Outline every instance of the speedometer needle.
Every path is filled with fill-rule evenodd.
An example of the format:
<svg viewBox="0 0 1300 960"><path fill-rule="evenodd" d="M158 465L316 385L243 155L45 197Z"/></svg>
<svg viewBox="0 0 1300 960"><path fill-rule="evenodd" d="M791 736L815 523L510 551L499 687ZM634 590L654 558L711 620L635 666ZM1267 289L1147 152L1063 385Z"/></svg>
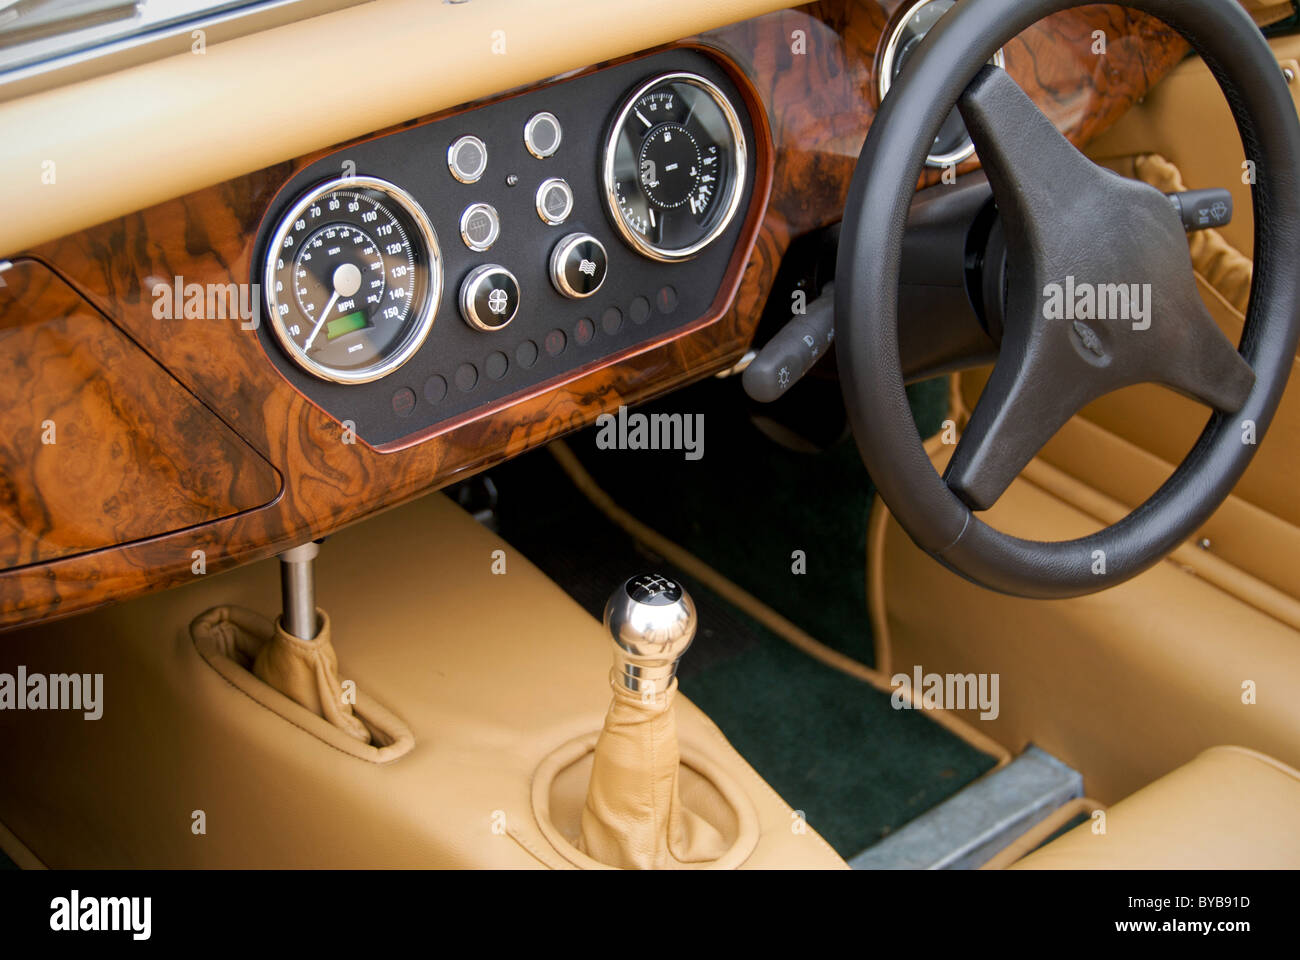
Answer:
<svg viewBox="0 0 1300 960"><path fill-rule="evenodd" d="M315 339L323 325L327 316L341 295L337 289L333 293L313 329L303 348L304 351L310 349Z"/></svg>
<svg viewBox="0 0 1300 960"><path fill-rule="evenodd" d="M351 297L356 294L360 287L362 279L361 270L353 263L343 263L335 270L332 277L333 293L321 314L303 348L304 351L310 349L326 318L340 297Z"/></svg>

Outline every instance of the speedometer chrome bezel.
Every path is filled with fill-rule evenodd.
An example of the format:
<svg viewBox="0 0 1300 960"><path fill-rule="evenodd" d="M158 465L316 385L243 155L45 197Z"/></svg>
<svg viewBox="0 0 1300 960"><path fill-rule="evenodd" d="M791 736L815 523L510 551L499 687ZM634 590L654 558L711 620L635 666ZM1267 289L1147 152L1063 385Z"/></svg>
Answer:
<svg viewBox="0 0 1300 960"><path fill-rule="evenodd" d="M897 18L880 55L880 63L877 71L879 100L883 101L892 86L894 64L905 28L920 11L936 0L915 0ZM925 161L927 167L940 168L962 163L976 154L976 147L967 134L965 146L946 154L928 154ZM991 61L996 67L1005 68L1005 56L1001 48L995 52Z"/></svg>
<svg viewBox="0 0 1300 960"><path fill-rule="evenodd" d="M322 380L343 384L369 383L391 374L407 362L423 345L432 329L441 300L442 290L442 257L435 229L421 205L407 192L389 181L370 176L356 175L335 178L322 182L299 198L279 221L268 245L264 261L263 282L273 332L290 359L307 372ZM319 363L308 356L291 336L279 311L279 300L275 290L277 262L285 240L297 219L311 206L327 194L347 189L376 191L402 210L415 226L427 257L428 286L422 303L411 306L417 318L397 350L370 364L351 370L342 370ZM415 250L413 254L418 260L421 251Z"/></svg>
<svg viewBox="0 0 1300 960"><path fill-rule="evenodd" d="M685 71L660 74L646 81L628 95L610 127L605 143L602 166L604 195L608 214L624 240L638 252L651 259L662 262L678 262L691 259L719 237L730 225L740 207L748 171L747 163L748 149L743 128L737 111L722 89L703 75ZM645 239L627 224L619 209L615 179L615 151L618 139L637 101L655 87L672 82L683 82L702 89L719 107L727 123L732 141L730 156L733 174L723 214L705 236L693 244L680 248L661 247Z"/></svg>

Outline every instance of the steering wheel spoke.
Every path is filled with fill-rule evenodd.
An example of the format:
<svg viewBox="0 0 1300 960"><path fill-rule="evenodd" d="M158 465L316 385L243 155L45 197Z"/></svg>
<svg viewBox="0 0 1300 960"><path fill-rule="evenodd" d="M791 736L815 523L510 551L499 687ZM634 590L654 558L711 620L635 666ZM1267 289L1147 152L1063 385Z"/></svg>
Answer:
<svg viewBox="0 0 1300 960"><path fill-rule="evenodd" d="M1160 349L1153 358L1153 368L1148 379L1188 396L1221 413L1234 414L1243 408L1255 384L1255 372L1217 325L1199 297L1184 302L1182 313L1168 317L1169 335L1161 338Z"/></svg>
<svg viewBox="0 0 1300 960"><path fill-rule="evenodd" d="M1062 224L1074 221L1082 227L1090 210L1090 194L1105 188L1114 175L1093 163L1068 141L1004 69L986 64L966 89L957 104L994 194L1009 240L1054 250L1068 240L1060 232Z"/></svg>
<svg viewBox="0 0 1300 960"><path fill-rule="evenodd" d="M981 511L991 508L1034 456L1092 397L1082 392L1080 381L1046 382L1043 377L1044 365L1026 361L1023 352L1001 354L943 475L948 488L972 510Z"/></svg>

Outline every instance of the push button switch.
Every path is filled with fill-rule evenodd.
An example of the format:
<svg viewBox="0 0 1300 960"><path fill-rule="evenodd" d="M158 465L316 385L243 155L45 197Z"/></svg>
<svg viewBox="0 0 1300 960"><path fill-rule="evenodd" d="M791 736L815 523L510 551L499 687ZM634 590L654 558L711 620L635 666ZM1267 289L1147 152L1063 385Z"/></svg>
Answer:
<svg viewBox="0 0 1300 960"><path fill-rule="evenodd" d="M524 134L525 145L530 154L539 159L544 159L551 156L558 150L562 137L562 130L558 119L551 112L539 112L531 117L525 125Z"/></svg>
<svg viewBox="0 0 1300 960"><path fill-rule="evenodd" d="M492 205L485 203L475 203L465 209L462 214L460 222L460 231L463 242L471 251L482 252L488 250L496 241L500 233L500 223L498 213Z"/></svg>
<svg viewBox="0 0 1300 960"><path fill-rule="evenodd" d="M602 243L593 236L586 233L572 233L560 240L553 249L550 259L550 274L553 285L564 296L575 299L588 297L600 290L606 275L608 262L606 250Z"/></svg>
<svg viewBox="0 0 1300 960"><path fill-rule="evenodd" d="M460 307L463 317L470 326L481 331L490 332L502 329L514 319L520 303L520 287L514 275L508 269L496 264L486 264L476 268L467 275L460 288Z"/></svg>
<svg viewBox="0 0 1300 960"><path fill-rule="evenodd" d="M539 216L544 222L550 225L560 224L566 220L572 211L574 200L572 189L566 181L561 178L552 178L545 181L539 186L536 196L536 209Z"/></svg>
<svg viewBox="0 0 1300 960"><path fill-rule="evenodd" d="M459 181L467 184L477 182L486 170L488 157L486 145L479 137L467 135L459 138L448 149L448 167L453 176Z"/></svg>

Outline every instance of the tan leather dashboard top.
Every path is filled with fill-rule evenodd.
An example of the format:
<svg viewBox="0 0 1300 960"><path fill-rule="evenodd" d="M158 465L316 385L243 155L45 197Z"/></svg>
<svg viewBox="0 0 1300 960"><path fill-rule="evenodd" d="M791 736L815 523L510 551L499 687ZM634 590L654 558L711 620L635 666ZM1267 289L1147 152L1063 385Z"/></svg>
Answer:
<svg viewBox="0 0 1300 960"><path fill-rule="evenodd" d="M608 0L483 0L454 4L423 0L376 1L214 45L197 54L188 47L166 59L0 105L0 138L6 145L0 165L0 258L69 233L399 122L788 6L783 0L710 0L706 3L665 3L660 0L618 0L616 17ZM342 48L382 50L384 70L368 70L363 84L349 71L311 70L313 112L304 116L302 101L292 95L293 85L325 51Z"/></svg>

